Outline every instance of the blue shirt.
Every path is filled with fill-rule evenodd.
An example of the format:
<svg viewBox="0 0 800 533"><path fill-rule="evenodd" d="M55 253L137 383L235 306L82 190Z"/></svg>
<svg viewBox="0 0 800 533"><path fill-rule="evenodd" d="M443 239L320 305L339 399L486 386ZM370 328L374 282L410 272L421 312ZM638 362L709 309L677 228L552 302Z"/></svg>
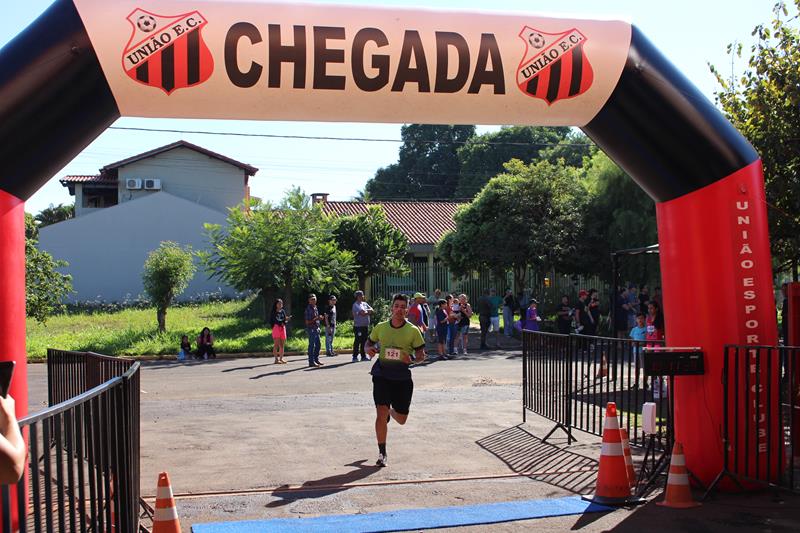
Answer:
<svg viewBox="0 0 800 533"><path fill-rule="evenodd" d="M306 328L313 330L319 330L319 314L317 306L313 305L308 305L305 311L304 317L306 321ZM309 325L307 321L311 321L314 320L313 325Z"/></svg>
<svg viewBox="0 0 800 533"><path fill-rule="evenodd" d="M634 340L646 340L646 326L641 327L637 326L632 328L629 334L629 337Z"/></svg>

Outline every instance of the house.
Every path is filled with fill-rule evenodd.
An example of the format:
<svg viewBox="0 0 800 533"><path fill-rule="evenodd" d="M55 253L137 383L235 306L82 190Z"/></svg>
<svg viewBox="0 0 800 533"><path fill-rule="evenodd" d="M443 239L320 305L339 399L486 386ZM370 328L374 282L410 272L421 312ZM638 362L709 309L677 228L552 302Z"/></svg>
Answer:
<svg viewBox="0 0 800 533"><path fill-rule="evenodd" d="M398 292L412 293L418 291L432 293L437 287L448 291L451 287L464 285L463 281L452 277L448 269L440 262L435 249L437 243L445 234L456 229L454 215L462 203L442 201L390 201L376 202L328 201L328 193L316 193L311 195L312 201L320 205L327 214L338 216L351 216L366 213L370 206L378 205L384 208L388 221L405 235L409 243L409 262L410 274L406 276L378 275L369 280L368 294L387 298L392 294Z"/></svg>
<svg viewBox="0 0 800 533"><path fill-rule="evenodd" d="M143 290L141 277L143 265L148 253L158 247L162 241L173 241L200 250L207 246L204 231L204 223L225 224L228 208L234 207L249 199L249 180L259 169L182 140L102 167L96 176L67 176L59 180L75 198L75 218L42 228L39 237L39 247L70 264L63 271L72 275L75 292L70 301L120 301L139 296ZM209 278L199 269L180 299L188 299L212 292L234 295L234 289Z"/></svg>

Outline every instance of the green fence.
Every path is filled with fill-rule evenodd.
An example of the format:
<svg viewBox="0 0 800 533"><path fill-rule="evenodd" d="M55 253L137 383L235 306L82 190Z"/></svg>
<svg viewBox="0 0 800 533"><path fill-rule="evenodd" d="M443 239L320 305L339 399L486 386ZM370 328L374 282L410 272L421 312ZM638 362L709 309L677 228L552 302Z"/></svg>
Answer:
<svg viewBox="0 0 800 533"><path fill-rule="evenodd" d="M501 296L505 288L510 287L526 303L532 296L540 300L540 309L545 313L553 312L556 304L560 302L561 296L565 294L574 302L580 289L595 288L601 292L601 300L607 309L609 285L596 276L581 276L552 273L545 275L538 273L530 273L524 287L514 287L513 276L510 272L503 278L497 278L486 270L476 271L465 277L454 277L447 267L438 261L431 266L427 262L415 261L409 264L409 274L405 276L379 275L371 278L370 298L389 298L394 294L399 292L409 294L420 292L432 295L437 288L445 292L467 294L473 302L478 300L484 289L495 288Z"/></svg>

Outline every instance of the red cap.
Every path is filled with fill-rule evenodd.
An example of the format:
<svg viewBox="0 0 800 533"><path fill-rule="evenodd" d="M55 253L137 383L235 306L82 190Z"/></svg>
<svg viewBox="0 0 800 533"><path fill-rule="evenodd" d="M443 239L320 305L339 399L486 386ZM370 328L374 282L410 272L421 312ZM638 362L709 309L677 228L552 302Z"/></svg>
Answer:
<svg viewBox="0 0 800 533"><path fill-rule="evenodd" d="M588 295L588 291L587 291L583 289L579 291L578 296L581 297L586 296Z"/></svg>

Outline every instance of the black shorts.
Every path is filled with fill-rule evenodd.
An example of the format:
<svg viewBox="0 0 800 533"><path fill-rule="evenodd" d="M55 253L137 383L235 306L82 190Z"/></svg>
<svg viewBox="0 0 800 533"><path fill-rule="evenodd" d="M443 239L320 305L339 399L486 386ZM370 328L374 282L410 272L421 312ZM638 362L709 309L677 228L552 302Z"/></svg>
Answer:
<svg viewBox="0 0 800 533"><path fill-rule="evenodd" d="M413 392L413 380L391 380L377 376L373 376L373 396L376 406L381 405L391 406L398 414L408 415Z"/></svg>

